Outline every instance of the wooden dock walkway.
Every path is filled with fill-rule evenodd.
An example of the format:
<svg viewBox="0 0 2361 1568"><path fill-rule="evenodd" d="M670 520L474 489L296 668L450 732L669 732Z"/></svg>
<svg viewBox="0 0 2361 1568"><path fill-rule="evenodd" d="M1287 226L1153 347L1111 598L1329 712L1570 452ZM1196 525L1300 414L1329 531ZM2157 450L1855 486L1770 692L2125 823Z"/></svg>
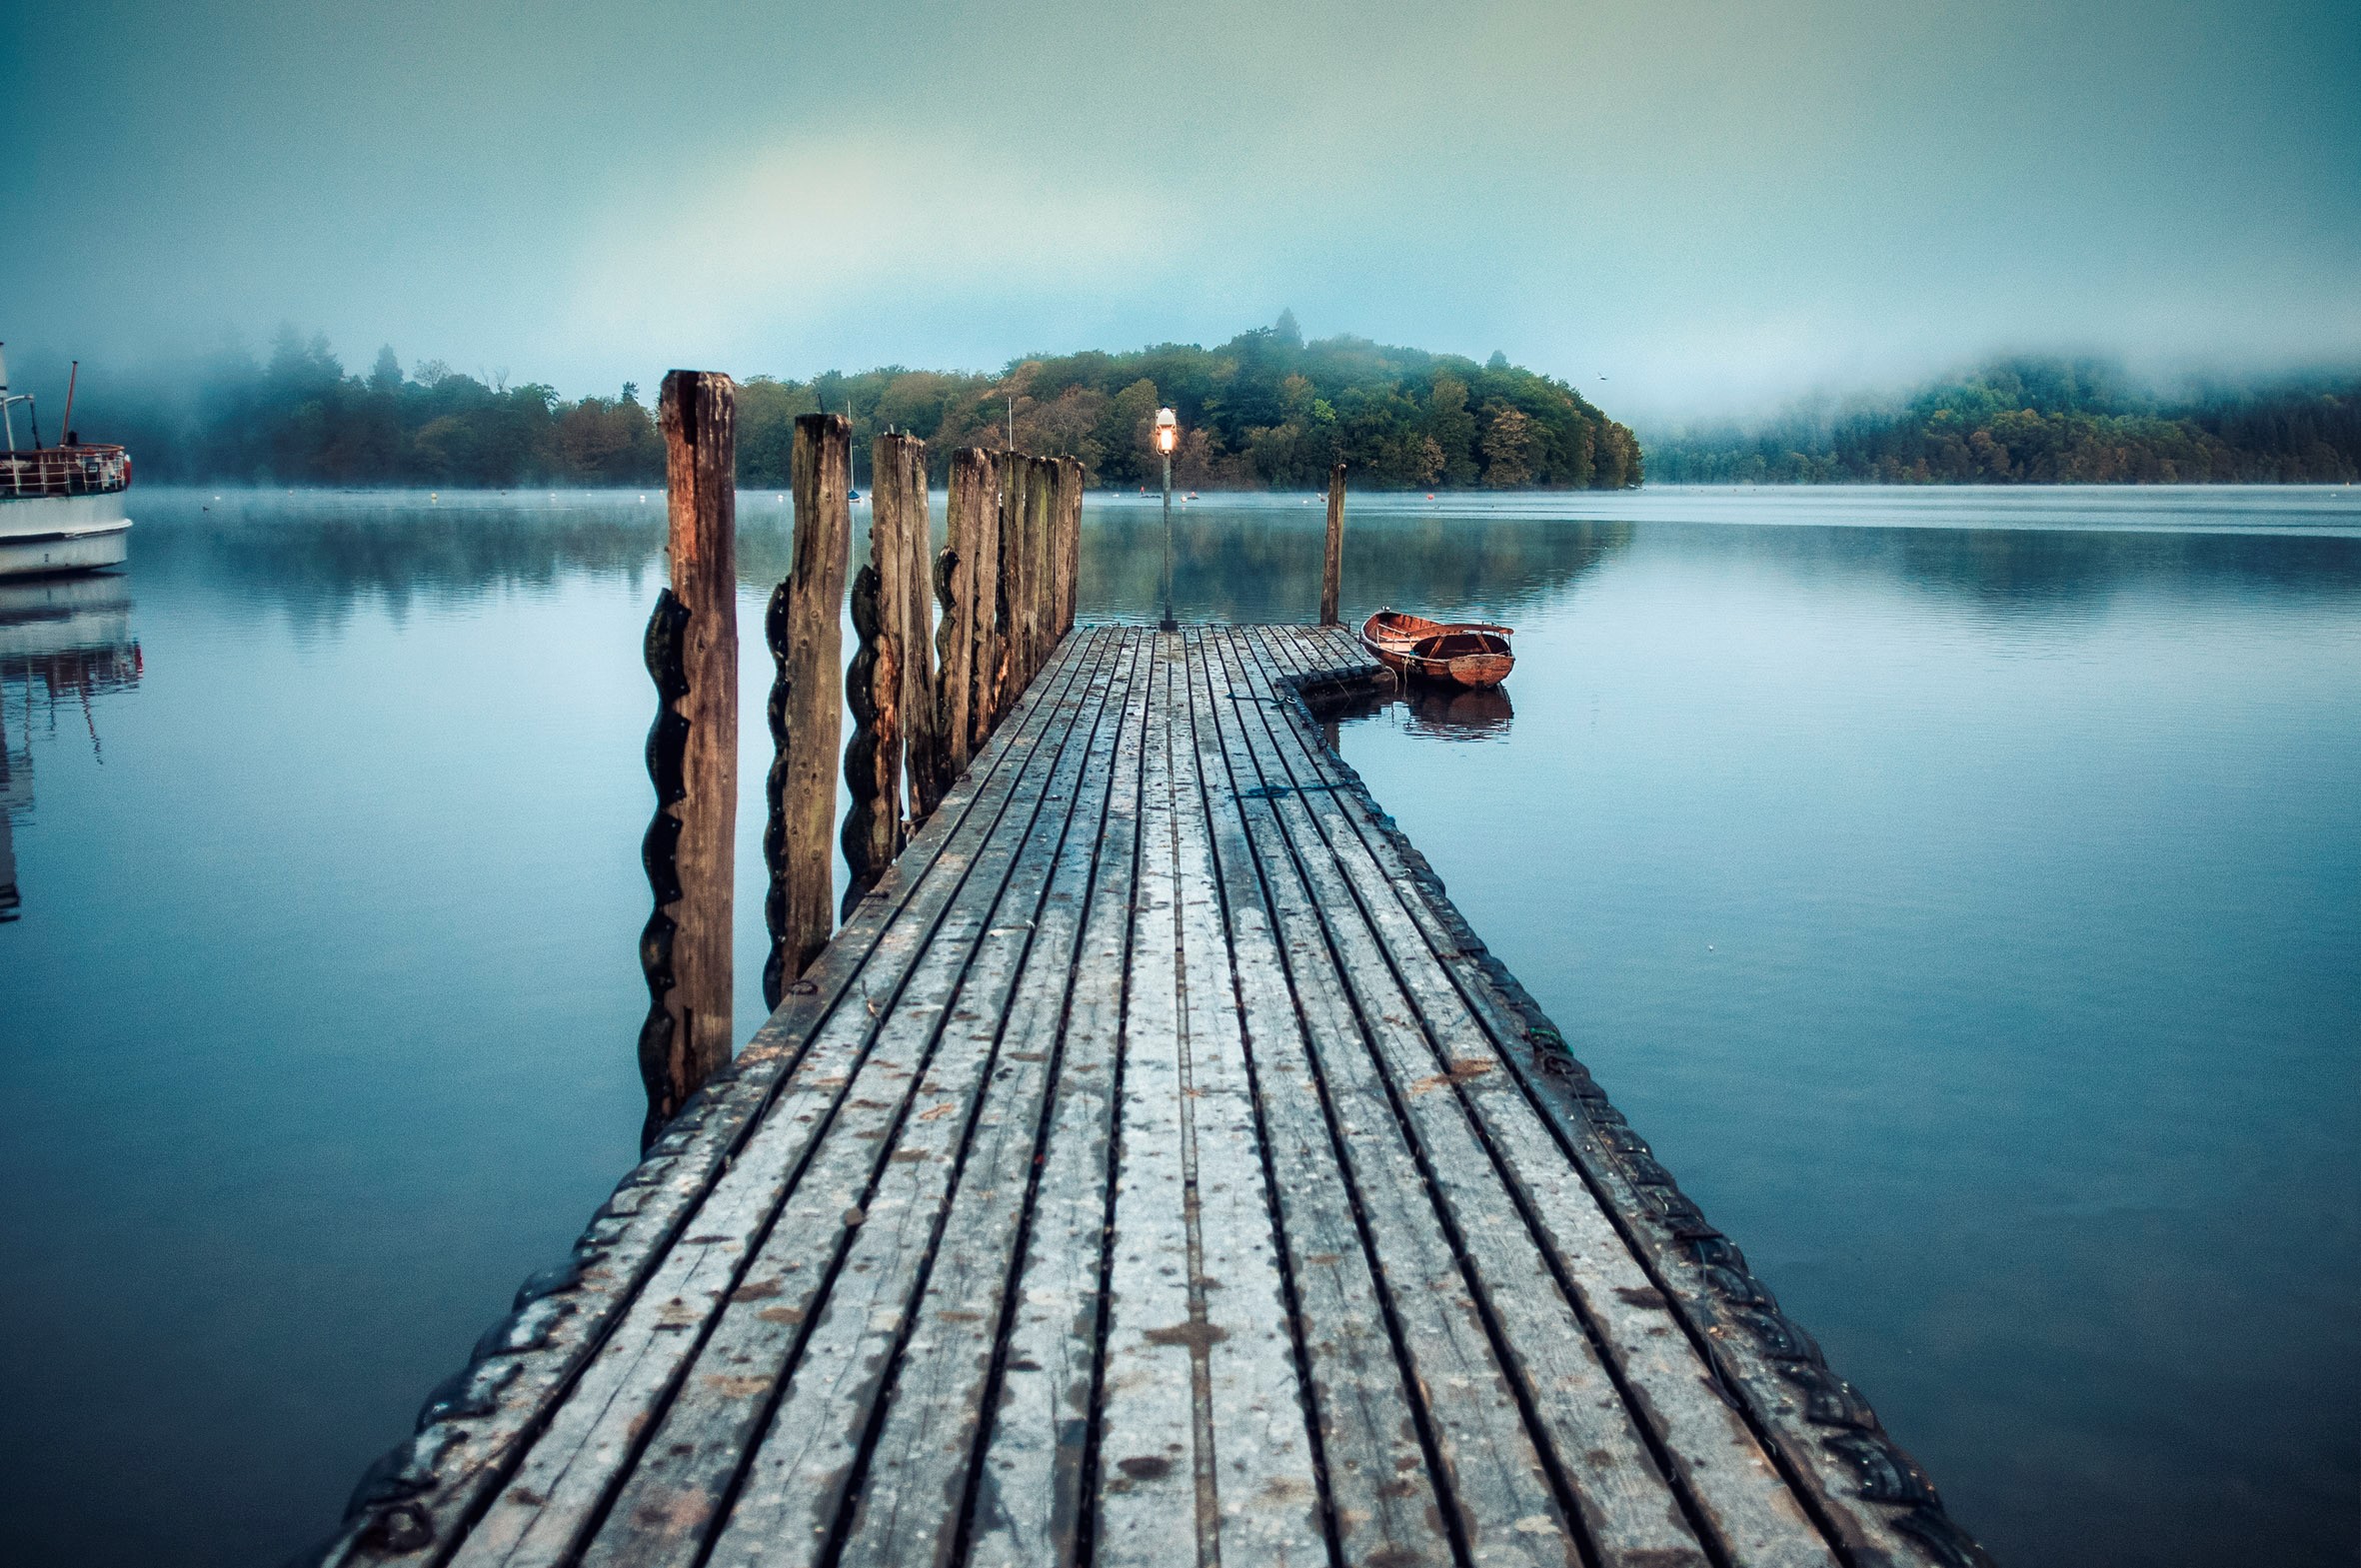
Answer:
<svg viewBox="0 0 2361 1568"><path fill-rule="evenodd" d="M325 1562L462 1565L1071 1565L1974 1564L1984 1561L1913 1465L1615 1112L1524 992L1467 928L1422 860L1324 743L1309 703L1371 681L1358 648L1333 628L1083 629L1069 635L997 735L737 1061L707 1085L605 1204L566 1263L537 1276L361 1487Z"/></svg>

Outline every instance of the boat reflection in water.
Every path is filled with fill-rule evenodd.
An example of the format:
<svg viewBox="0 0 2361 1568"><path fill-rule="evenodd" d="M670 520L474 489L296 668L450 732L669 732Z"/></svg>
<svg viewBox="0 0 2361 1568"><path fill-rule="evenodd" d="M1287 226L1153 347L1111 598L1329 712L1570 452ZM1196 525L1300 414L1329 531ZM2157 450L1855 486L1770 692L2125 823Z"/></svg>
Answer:
<svg viewBox="0 0 2361 1568"><path fill-rule="evenodd" d="M1504 737L1513 718L1513 707L1505 686L1469 690L1412 681L1398 699L1406 710L1403 728L1407 733L1446 740L1478 740Z"/></svg>
<svg viewBox="0 0 2361 1568"><path fill-rule="evenodd" d="M17 919L21 900L13 847L13 824L31 813L33 798L31 740L36 724L55 734L61 707L78 707L95 752L99 745L93 699L135 688L144 669L141 651L131 632L131 601L127 579L113 574L0 581L0 920Z"/></svg>
<svg viewBox="0 0 2361 1568"><path fill-rule="evenodd" d="M1310 703L1328 749L1338 751L1341 727L1380 720L1411 735L1450 742L1505 740L1513 717L1513 705L1505 687L1470 689L1417 681L1396 684L1382 691Z"/></svg>

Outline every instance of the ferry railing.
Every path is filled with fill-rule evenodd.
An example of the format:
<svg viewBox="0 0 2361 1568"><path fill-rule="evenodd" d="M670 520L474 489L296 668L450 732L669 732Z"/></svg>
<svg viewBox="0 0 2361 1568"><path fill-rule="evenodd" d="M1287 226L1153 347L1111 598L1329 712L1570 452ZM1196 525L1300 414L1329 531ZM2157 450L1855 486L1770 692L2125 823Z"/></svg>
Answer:
<svg viewBox="0 0 2361 1568"><path fill-rule="evenodd" d="M95 495L123 491L130 483L131 465L126 450L117 446L84 446L0 454L0 493L15 498Z"/></svg>

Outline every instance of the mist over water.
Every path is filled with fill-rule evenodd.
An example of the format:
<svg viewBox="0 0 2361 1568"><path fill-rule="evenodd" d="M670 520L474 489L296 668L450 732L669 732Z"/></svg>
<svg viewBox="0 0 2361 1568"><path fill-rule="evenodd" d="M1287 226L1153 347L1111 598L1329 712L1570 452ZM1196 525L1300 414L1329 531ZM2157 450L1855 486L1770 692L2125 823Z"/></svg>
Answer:
<svg viewBox="0 0 2361 1568"><path fill-rule="evenodd" d="M2361 906L2361 495L2272 492L1638 494L1352 501L1344 587L1348 619L1387 604L1517 625L1519 666L1496 702L1421 698L1339 726L1340 745L1643 1134L2006 1564L2344 1562L2361 1515L2354 1291L2361 1286L2361 1095L2351 1050ZM645 731L653 711L639 636L663 573L660 494L479 497L146 491L126 572L58 587L0 585L0 778L22 905L0 929L0 1084L18 1128L0 1147L11 1285L1 1301L0 1548L11 1561L163 1565L269 1562L329 1530L345 1492L532 1270L559 1255L637 1150ZM1304 620L1317 595L1321 508L1282 496L1180 504L1177 603L1182 618ZM1086 518L1082 618L1141 621L1158 613L1161 507L1100 494ZM762 711L761 605L789 559L785 500L741 495L743 715ZM761 723L743 724L738 1034L758 1022Z"/></svg>

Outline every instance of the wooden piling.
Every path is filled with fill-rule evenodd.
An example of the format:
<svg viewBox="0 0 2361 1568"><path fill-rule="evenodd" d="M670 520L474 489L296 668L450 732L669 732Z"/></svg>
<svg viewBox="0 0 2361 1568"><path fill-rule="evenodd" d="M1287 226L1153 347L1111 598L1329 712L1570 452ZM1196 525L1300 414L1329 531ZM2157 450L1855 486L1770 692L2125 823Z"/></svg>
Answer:
<svg viewBox="0 0 2361 1568"><path fill-rule="evenodd" d="M861 898L880 878L902 845L901 789L902 744L901 702L904 618L897 613L903 581L899 561L900 517L882 501L873 466L871 557L855 574L849 603L857 647L847 670L847 704L854 721L854 734L845 749L843 769L850 804L840 837L849 873L839 918L849 918Z"/></svg>
<svg viewBox="0 0 2361 1568"><path fill-rule="evenodd" d="M1025 610L1026 659L1024 685L1028 685L1042 667L1055 640L1050 628L1049 607L1053 591L1051 535L1057 468L1056 459L1035 457L1027 462L1029 470L1024 541L1028 595Z"/></svg>
<svg viewBox="0 0 2361 1568"><path fill-rule="evenodd" d="M1006 596L1002 539L1007 510L1005 493L1008 472L1015 462L1012 456L981 451L986 480L976 502L975 564L971 616L974 633L971 658L970 756L980 753L998 723L1005 648L1003 612Z"/></svg>
<svg viewBox="0 0 2361 1568"><path fill-rule="evenodd" d="M850 424L846 416L821 414L798 418L793 448L794 528L790 575L774 591L767 618L767 636L778 669L769 708L775 755L768 782L769 815L764 843L771 881L765 912L772 945L765 973L765 999L773 1007L827 941L832 930L832 842L844 695L840 623L850 542Z"/></svg>
<svg viewBox="0 0 2361 1568"><path fill-rule="evenodd" d="M1330 471L1327 496L1325 539L1319 625L1337 626L1339 618L1341 555L1345 466L1338 462Z"/></svg>
<svg viewBox="0 0 2361 1568"><path fill-rule="evenodd" d="M846 751L845 776L853 803L842 838L850 874L841 914L846 918L899 852L914 821L922 820L939 794L927 551L929 536L924 442L910 437L886 434L873 441L871 557L855 579L851 612L859 644L848 673L848 698L857 729ZM911 782L909 813L906 818L902 782L906 754Z"/></svg>
<svg viewBox="0 0 2361 1568"><path fill-rule="evenodd" d="M1030 613L1034 560L1030 536L1035 469L1031 456L1015 455L1004 459L1004 590L1008 653L1000 702L1004 713L1017 702L1029 680L1032 623Z"/></svg>
<svg viewBox="0 0 2361 1568"><path fill-rule="evenodd" d="M935 562L934 585L942 613L938 635L938 703L941 737L938 792L946 791L967 767L973 753L970 713L976 640L975 608L979 545L985 526L983 514L994 506L990 454L971 447L953 453L949 479L947 545Z"/></svg>
<svg viewBox="0 0 2361 1568"><path fill-rule="evenodd" d="M1001 559L999 620L1002 654L995 677L994 726L1023 689L1025 681L1026 638L1025 608L1029 591L1025 534L1032 469L1029 458L1012 452L1003 455L1001 463L1000 555Z"/></svg>
<svg viewBox="0 0 2361 1568"><path fill-rule="evenodd" d="M1064 480L1062 491L1060 574L1061 594L1059 629L1061 638L1075 626L1079 602L1079 573L1081 525L1085 499L1085 470L1080 460L1069 458L1061 461L1061 470Z"/></svg>
<svg viewBox="0 0 2361 1568"><path fill-rule="evenodd" d="M915 437L882 437L873 450L873 493L876 510L891 506L902 515L898 549L902 579L899 614L903 641L901 712L908 794L906 809L909 831L916 831L932 814L949 783L943 775L944 734L941 723L934 639L932 537L925 443Z"/></svg>
<svg viewBox="0 0 2361 1568"><path fill-rule="evenodd" d="M734 383L719 373L673 371L663 382L659 418L667 449L668 552L671 583L648 629L647 658L660 692L659 718L648 742L649 767L658 794L658 813L644 844L644 860L657 902L641 946L652 1003L640 1040L640 1059L650 1105L643 1141L652 1140L692 1094L732 1053L734 843L736 829L738 647L736 615Z"/></svg>

